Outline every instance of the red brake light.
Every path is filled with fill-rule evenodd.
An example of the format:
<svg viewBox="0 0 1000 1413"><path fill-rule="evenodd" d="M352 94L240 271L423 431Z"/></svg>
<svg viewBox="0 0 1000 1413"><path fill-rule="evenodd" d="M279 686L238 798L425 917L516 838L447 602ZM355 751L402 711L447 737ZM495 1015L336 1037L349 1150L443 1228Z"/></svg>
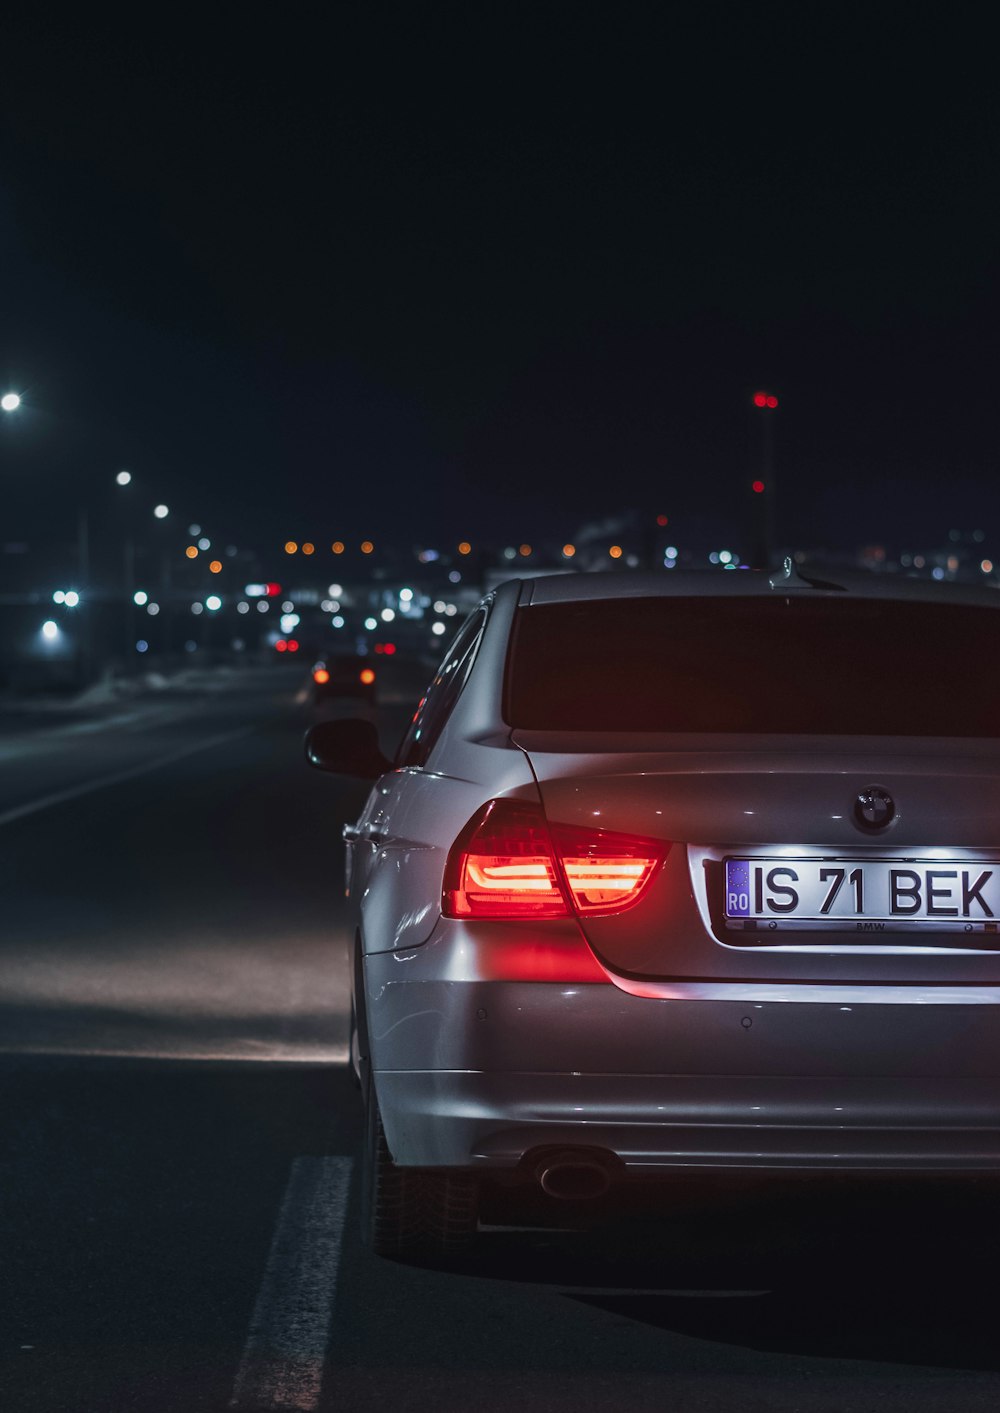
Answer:
<svg viewBox="0 0 1000 1413"><path fill-rule="evenodd" d="M555 845L575 907L580 913L599 914L617 913L631 907L639 900L670 847L669 843L605 830L592 830L576 826L552 825L552 831Z"/></svg>
<svg viewBox="0 0 1000 1413"><path fill-rule="evenodd" d="M601 830L549 824L540 805L512 800L492 800L469 821L450 851L444 879L443 912L447 917L546 918L570 916L573 910L582 914L605 915L626 910L639 900L670 847L663 842Z"/></svg>
<svg viewBox="0 0 1000 1413"><path fill-rule="evenodd" d="M446 916L493 918L564 918L570 916L545 818L540 806L513 800L494 800L487 803L468 823L451 849L444 874L443 911Z"/></svg>
<svg viewBox="0 0 1000 1413"><path fill-rule="evenodd" d="M283 639L278 639L275 643L275 647L276 651L281 652L287 651L288 643Z"/></svg>

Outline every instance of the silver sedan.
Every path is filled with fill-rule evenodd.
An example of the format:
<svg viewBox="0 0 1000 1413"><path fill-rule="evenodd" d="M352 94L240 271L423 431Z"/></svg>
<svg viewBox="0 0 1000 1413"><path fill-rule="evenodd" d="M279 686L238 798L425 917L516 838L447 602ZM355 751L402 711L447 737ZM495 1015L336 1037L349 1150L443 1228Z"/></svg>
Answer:
<svg viewBox="0 0 1000 1413"><path fill-rule="evenodd" d="M373 781L361 818L344 829L356 929L352 1057L367 1098L366 1235L380 1254L453 1251L475 1234L484 1193L583 1204L642 1178L711 1170L997 1171L1000 1160L1000 596L914 581L819 582L784 573L561 575L506 583L486 597L461 627L391 762L367 721L322 722L306 738L313 765Z"/></svg>

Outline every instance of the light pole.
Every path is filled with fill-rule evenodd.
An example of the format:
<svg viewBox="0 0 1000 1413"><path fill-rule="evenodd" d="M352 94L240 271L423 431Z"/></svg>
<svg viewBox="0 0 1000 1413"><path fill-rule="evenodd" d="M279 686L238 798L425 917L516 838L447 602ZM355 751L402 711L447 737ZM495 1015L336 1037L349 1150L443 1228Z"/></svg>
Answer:
<svg viewBox="0 0 1000 1413"><path fill-rule="evenodd" d="M776 477L774 467L772 422L774 413L778 407L778 397L770 392L759 390L753 394L753 405L760 413L762 434L760 475L752 484L752 492L760 498L754 529L754 568L765 569L771 566L775 552L776 530Z"/></svg>

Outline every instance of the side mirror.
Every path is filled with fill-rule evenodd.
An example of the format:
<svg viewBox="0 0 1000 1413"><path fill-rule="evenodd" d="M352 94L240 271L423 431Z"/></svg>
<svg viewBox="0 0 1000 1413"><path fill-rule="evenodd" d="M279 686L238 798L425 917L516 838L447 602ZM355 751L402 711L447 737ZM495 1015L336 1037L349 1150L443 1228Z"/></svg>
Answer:
<svg viewBox="0 0 1000 1413"><path fill-rule="evenodd" d="M376 728L372 722L357 717L319 722L306 733L304 744L306 757L310 765L324 771L373 780L392 768L392 764L382 753Z"/></svg>

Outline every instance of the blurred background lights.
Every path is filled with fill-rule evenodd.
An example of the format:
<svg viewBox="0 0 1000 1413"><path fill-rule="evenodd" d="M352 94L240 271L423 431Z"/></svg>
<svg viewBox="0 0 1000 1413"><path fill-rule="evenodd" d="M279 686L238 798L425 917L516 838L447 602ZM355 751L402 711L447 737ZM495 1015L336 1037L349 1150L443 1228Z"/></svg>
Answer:
<svg viewBox="0 0 1000 1413"><path fill-rule="evenodd" d="M199 550L206 551L211 548L211 542L210 538L204 536L197 540Z"/></svg>
<svg viewBox="0 0 1000 1413"><path fill-rule="evenodd" d="M150 602L146 608L147 614L150 616L155 616L159 614L160 610L159 604L155 602Z"/></svg>
<svg viewBox="0 0 1000 1413"><path fill-rule="evenodd" d="M335 598L339 598L343 593L342 585L338 583L331 583L328 587L328 594Z"/></svg>
<svg viewBox="0 0 1000 1413"><path fill-rule="evenodd" d="M73 608L79 605L80 601L80 596L78 592L73 590L68 590L64 596L64 602L67 607Z"/></svg>
<svg viewBox="0 0 1000 1413"><path fill-rule="evenodd" d="M364 625L367 630L371 631L376 629L378 625L377 620L373 617L369 616L364 621Z"/></svg>
<svg viewBox="0 0 1000 1413"><path fill-rule="evenodd" d="M571 543L563 544L562 551L562 555L566 558L572 558L576 552L575 546Z"/></svg>
<svg viewBox="0 0 1000 1413"><path fill-rule="evenodd" d="M0 406L6 412L12 412L17 410L21 403L21 396L15 392L7 392L0 400Z"/></svg>
<svg viewBox="0 0 1000 1413"><path fill-rule="evenodd" d="M445 623L437 621L432 624L432 631L434 635L439 636L443 634L446 630Z"/></svg>
<svg viewBox="0 0 1000 1413"><path fill-rule="evenodd" d="M305 542L302 546L302 553L305 555L312 555L315 551L315 545L311 542Z"/></svg>
<svg viewBox="0 0 1000 1413"><path fill-rule="evenodd" d="M204 606L201 602L196 602L191 605L191 612L196 615L202 614Z"/></svg>
<svg viewBox="0 0 1000 1413"><path fill-rule="evenodd" d="M258 601L256 606L259 613L267 613L269 609L269 605L266 599L262 599Z"/></svg>
<svg viewBox="0 0 1000 1413"><path fill-rule="evenodd" d="M41 631L43 638L48 641L53 641L59 636L59 628L56 622L52 620L47 620L42 624Z"/></svg>
<svg viewBox="0 0 1000 1413"><path fill-rule="evenodd" d="M287 614L293 612L295 608L294 602L290 600L286 600L281 604L282 613Z"/></svg>
<svg viewBox="0 0 1000 1413"><path fill-rule="evenodd" d="M210 562L209 567L210 573L217 574L221 572L223 567L222 562L216 559Z"/></svg>
<svg viewBox="0 0 1000 1413"><path fill-rule="evenodd" d="M670 545L672 546L667 546L664 552L667 559L672 559L676 560L678 556L678 551L677 547Z"/></svg>
<svg viewBox="0 0 1000 1413"><path fill-rule="evenodd" d="M61 590L56 590L53 594L53 601L57 604L63 604L65 597L65 592Z"/></svg>
<svg viewBox="0 0 1000 1413"><path fill-rule="evenodd" d="M361 544L360 548L362 553L368 555L372 553L374 548L373 542L369 540L364 540Z"/></svg>
<svg viewBox="0 0 1000 1413"><path fill-rule="evenodd" d="M291 555L297 553L298 545L294 540L285 541L284 550L286 554Z"/></svg>
<svg viewBox="0 0 1000 1413"><path fill-rule="evenodd" d="M448 575L448 578L451 583L457 583L461 582L461 575L459 571L455 570L451 570Z"/></svg>
<svg viewBox="0 0 1000 1413"><path fill-rule="evenodd" d="M191 524L188 528L188 533L191 537L196 538L201 534L201 526L198 524Z"/></svg>
<svg viewBox="0 0 1000 1413"><path fill-rule="evenodd" d="M335 615L331 621L333 628L343 628L345 621L343 616L339 615Z"/></svg>
<svg viewBox="0 0 1000 1413"><path fill-rule="evenodd" d="M332 543L331 548L334 554L339 555L343 553L345 548L344 543L338 540Z"/></svg>
<svg viewBox="0 0 1000 1413"><path fill-rule="evenodd" d="M608 552L611 558L616 559L616 560L621 558L623 553L622 546L615 544L610 547Z"/></svg>
<svg viewBox="0 0 1000 1413"><path fill-rule="evenodd" d="M216 595L211 595L206 598L205 603L206 608L213 612L219 610L222 605L222 599Z"/></svg>
<svg viewBox="0 0 1000 1413"><path fill-rule="evenodd" d="M147 640L141 639L136 642L136 651L142 654L148 651L149 645Z"/></svg>
<svg viewBox="0 0 1000 1413"><path fill-rule="evenodd" d="M380 616L383 621L388 623L394 621L396 615L394 610L388 607L381 610Z"/></svg>
<svg viewBox="0 0 1000 1413"><path fill-rule="evenodd" d="M115 479L117 484L120 486L125 486L131 483L132 477L130 472L126 470L120 470L116 475Z"/></svg>
<svg viewBox="0 0 1000 1413"><path fill-rule="evenodd" d="M527 543L522 543L519 547L519 554L523 557L527 557L531 555L532 551L532 546Z"/></svg>
<svg viewBox="0 0 1000 1413"><path fill-rule="evenodd" d="M409 588L402 588L399 593L399 599L401 603L407 604L411 602L413 598L413 591Z"/></svg>
<svg viewBox="0 0 1000 1413"><path fill-rule="evenodd" d="M471 553L471 543L467 541L461 541L458 546L458 553L464 556Z"/></svg>
<svg viewBox="0 0 1000 1413"><path fill-rule="evenodd" d="M246 600L242 600L237 605L237 610L240 614L244 614L250 611L250 605Z"/></svg>
<svg viewBox="0 0 1000 1413"><path fill-rule="evenodd" d="M192 559L196 558L199 552L197 546L192 544L187 546L185 550L185 554L187 558Z"/></svg>
<svg viewBox="0 0 1000 1413"><path fill-rule="evenodd" d="M719 553L719 562L725 565L729 565L733 560L734 556L729 550L721 550Z"/></svg>
<svg viewBox="0 0 1000 1413"><path fill-rule="evenodd" d="M143 590L136 590L133 595L133 602L138 606L143 606L147 604L148 600L148 593Z"/></svg>
<svg viewBox="0 0 1000 1413"><path fill-rule="evenodd" d="M169 509L165 504L161 503L154 507L153 515L158 519L163 519L167 517L169 513Z"/></svg>
<svg viewBox="0 0 1000 1413"><path fill-rule="evenodd" d="M280 624L280 630L286 635L291 633L298 625L300 621L300 615L293 613L289 613L281 615Z"/></svg>

